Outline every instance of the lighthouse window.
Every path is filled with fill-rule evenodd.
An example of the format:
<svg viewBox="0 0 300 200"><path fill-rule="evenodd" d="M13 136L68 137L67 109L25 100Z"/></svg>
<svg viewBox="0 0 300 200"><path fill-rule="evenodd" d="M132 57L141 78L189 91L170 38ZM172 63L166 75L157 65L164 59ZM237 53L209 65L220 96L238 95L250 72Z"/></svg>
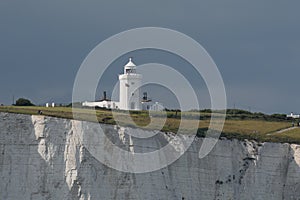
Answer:
<svg viewBox="0 0 300 200"><path fill-rule="evenodd" d="M132 93L132 96L134 96L134 93Z"/></svg>
<svg viewBox="0 0 300 200"><path fill-rule="evenodd" d="M129 87L129 84L125 83L125 86L128 87Z"/></svg>

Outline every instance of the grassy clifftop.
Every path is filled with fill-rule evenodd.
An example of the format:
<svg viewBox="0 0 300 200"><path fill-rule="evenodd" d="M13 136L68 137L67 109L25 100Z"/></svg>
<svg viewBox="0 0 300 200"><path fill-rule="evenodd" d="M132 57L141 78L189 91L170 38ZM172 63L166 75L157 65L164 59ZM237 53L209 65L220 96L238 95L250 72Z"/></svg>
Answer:
<svg viewBox="0 0 300 200"><path fill-rule="evenodd" d="M262 142L266 141L273 142L281 142L296 143L300 144L300 128L279 132L277 131L291 127L291 121L286 120L283 115L267 115L260 113L251 113L246 111L236 110L227 110L227 114L222 136L227 138L246 139L252 139ZM75 111L80 120L104 123L109 124L116 124L115 120L117 117L119 125L144 128L156 129L155 125L151 127L146 127L150 122L149 112L145 111L134 111L129 113L118 111L113 117L111 110L96 110L97 119L94 118L96 112L90 109L76 108ZM199 119L199 113L200 115L200 121L197 135L200 137L204 136L210 122L211 111L207 110L200 112L195 111L185 112L167 111L167 119L161 131L177 132L181 119L183 118L191 123ZM43 115L55 117L73 119L72 107L59 107L51 108L32 106L27 107L9 106L0 106L0 112L4 112L24 114L34 115L38 114L38 111L42 111ZM152 120L162 121L163 117L160 112L154 112L150 114L153 116ZM189 127L185 127L188 133ZM131 119L135 122L133 123L130 119Z"/></svg>

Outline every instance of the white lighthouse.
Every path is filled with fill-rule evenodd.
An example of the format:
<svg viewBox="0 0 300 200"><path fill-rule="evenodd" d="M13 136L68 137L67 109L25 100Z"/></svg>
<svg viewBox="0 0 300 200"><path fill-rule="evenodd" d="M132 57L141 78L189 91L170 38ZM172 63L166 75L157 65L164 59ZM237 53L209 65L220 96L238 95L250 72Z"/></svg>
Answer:
<svg viewBox="0 0 300 200"><path fill-rule="evenodd" d="M103 98L97 101L90 102L86 101L82 103L82 106L87 107L97 107L110 109L133 110L154 110L158 111L163 109L163 107L159 107L157 102L154 104L151 99L148 99L147 92L144 92L144 96L145 97L141 98L140 88L142 84L142 75L136 73L136 66L133 62L130 57L128 63L124 67L124 73L119 75L119 82L120 86L119 95L119 101L113 101L106 97L106 92L104 92Z"/></svg>
<svg viewBox="0 0 300 200"><path fill-rule="evenodd" d="M136 65L133 63L131 58L129 58L129 62L124 66L124 73L119 75L120 90L119 101L119 105L120 109L125 110L141 110L141 101L140 90L142 79L142 75L136 73Z"/></svg>

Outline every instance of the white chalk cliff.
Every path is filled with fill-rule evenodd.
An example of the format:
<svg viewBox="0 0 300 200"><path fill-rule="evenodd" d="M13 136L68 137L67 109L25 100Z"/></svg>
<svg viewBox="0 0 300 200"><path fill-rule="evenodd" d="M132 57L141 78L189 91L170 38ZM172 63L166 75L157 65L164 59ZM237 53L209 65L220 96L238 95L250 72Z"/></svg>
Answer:
<svg viewBox="0 0 300 200"><path fill-rule="evenodd" d="M300 145L291 144L265 143L259 144L252 141L220 140L209 155L202 159L198 159L198 152L203 141L202 137L196 139L186 153L171 165L153 172L136 174L121 172L110 168L98 161L81 142L80 137L82 131L79 127L83 123L92 130L94 123L48 117L0 113L0 200L25 199L51 199L55 200L66 199L158 199L243 199L300 199ZM159 138L172 137L163 133L151 142L139 144L133 139L129 139L121 129L111 125L103 125L111 140L117 143L125 149L132 152L141 152L159 149L166 143ZM178 148L178 144L174 143L174 149ZM111 148L105 145L101 148Z"/></svg>

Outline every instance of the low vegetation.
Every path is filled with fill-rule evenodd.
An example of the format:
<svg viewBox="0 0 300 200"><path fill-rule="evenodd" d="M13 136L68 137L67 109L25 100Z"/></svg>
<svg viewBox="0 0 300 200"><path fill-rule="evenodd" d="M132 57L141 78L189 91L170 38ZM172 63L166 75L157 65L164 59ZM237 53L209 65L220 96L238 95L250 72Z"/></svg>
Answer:
<svg viewBox="0 0 300 200"><path fill-rule="evenodd" d="M164 113L160 112L136 111L129 112L121 111L116 111L113 115L111 110L103 109L96 109L96 110L85 108L75 108L73 113L76 113L76 119L87 121L104 123L109 124L117 124L124 126L136 127L148 129L160 129L166 132L177 132L181 120L185 122L184 130L188 134L191 130L190 125L193 123L198 123L198 119L200 118L198 129L197 136L201 137L205 136L207 130L210 122L211 113L216 113L221 116L224 111L214 111L208 110L181 112L178 110L170 110L166 111L167 118L164 123ZM227 110L226 119L221 137L225 137L229 139L246 139L255 140L261 142L267 141L272 142L283 142L296 143L300 144L300 128L298 128L280 133L275 133L278 131L290 127L293 121L287 119L284 115L280 114L268 115L261 113L253 113L241 110ZM73 119L72 107L55 107L21 106L0 106L0 112L27 114L33 115L40 114L48 116ZM163 129L158 125L162 123ZM149 123L152 119L155 123Z"/></svg>
<svg viewBox="0 0 300 200"><path fill-rule="evenodd" d="M14 105L19 106L34 106L34 105L30 100L23 98L19 98L16 102L16 104Z"/></svg>

